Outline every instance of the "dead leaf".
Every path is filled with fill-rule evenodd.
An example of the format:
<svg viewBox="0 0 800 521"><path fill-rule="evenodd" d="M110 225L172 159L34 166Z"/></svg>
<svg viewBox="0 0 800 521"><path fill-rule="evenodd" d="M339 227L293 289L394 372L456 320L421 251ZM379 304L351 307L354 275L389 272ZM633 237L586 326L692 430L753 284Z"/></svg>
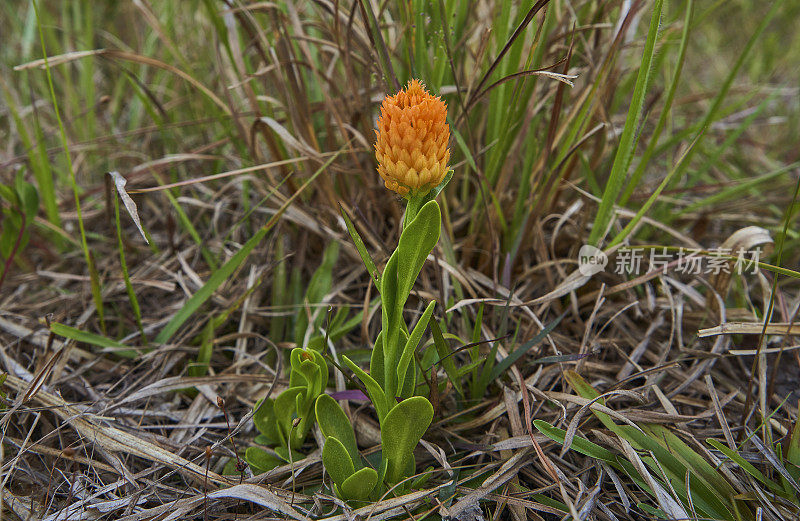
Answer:
<svg viewBox="0 0 800 521"><path fill-rule="evenodd" d="M142 227L135 202L131 198L126 191L125 188L127 181L119 172L115 171L108 172L114 181L118 193L127 211L133 220L137 228L147 244L149 244L149 242Z"/></svg>

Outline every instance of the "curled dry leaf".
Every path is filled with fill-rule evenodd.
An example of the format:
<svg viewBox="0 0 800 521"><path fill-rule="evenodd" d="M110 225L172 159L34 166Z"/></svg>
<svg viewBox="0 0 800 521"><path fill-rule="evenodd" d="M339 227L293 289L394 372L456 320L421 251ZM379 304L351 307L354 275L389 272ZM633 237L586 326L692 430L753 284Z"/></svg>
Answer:
<svg viewBox="0 0 800 521"><path fill-rule="evenodd" d="M720 245L719 250L727 252L734 257L743 255L745 261L749 260L748 252L757 247L770 248L773 242L768 230L755 226L749 226L736 231ZM724 299L727 294L736 261L730 260L727 263L727 269L722 269L712 275L710 282L715 291ZM718 308L718 303L713 294L708 294L707 299L707 305L714 313Z"/></svg>
<svg viewBox="0 0 800 521"><path fill-rule="evenodd" d="M107 173L112 177L118 193L127 211L133 220L137 228L147 244L149 243L141 224L136 205L125 189L127 181L118 171L111 171Z"/></svg>

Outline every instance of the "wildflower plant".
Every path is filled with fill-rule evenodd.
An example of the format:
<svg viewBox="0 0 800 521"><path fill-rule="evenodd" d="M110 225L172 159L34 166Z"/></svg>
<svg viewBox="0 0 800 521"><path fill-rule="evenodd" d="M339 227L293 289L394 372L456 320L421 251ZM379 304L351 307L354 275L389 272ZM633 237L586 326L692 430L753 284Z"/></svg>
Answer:
<svg viewBox="0 0 800 521"><path fill-rule="evenodd" d="M453 175L449 168L449 128L446 121L446 105L441 99L428 93L419 81L413 79L403 91L385 98L379 119L375 146L379 173L387 187L405 198L407 204L399 242L378 279L382 311L380 332L376 338L370 361L369 373L344 356L343 360L363 384L375 408L381 431L381 463L378 470L364 466L357 449L352 427L338 403L327 395L320 396L316 403L316 416L325 441L322 454L323 463L334 482L337 495L346 500L363 500L377 497L391 487L396 494L409 488L409 477L415 473L414 449L432 421L434 408L426 397L416 396L418 370L413 362L414 354L431 319L436 302L429 304L410 333L403 315L404 308L425 261L439 240L441 219L440 209L435 199ZM363 249L362 256L369 270L374 265ZM362 244L354 229L349 227L356 244Z"/></svg>
<svg viewBox="0 0 800 521"><path fill-rule="evenodd" d="M304 302L308 307L308 312L304 309L296 317L294 336L296 345L301 346L292 350L288 356L289 387L276 397L258 401L254 411L254 422L260 433L254 441L270 450L258 446L249 447L245 453L245 458L255 473L265 472L279 465L296 461L304 457L298 450L303 445L314 422L314 404L318 396L324 392L328 381L328 367L322 353L327 342L336 342L361 322L361 312L348 319L349 307L341 307L326 324L326 330L323 335L319 331L324 321L331 317L320 311L325 295L330 293L332 285L332 271L338 257L339 245L334 241L325 250L321 264L314 273L305 292Z"/></svg>
<svg viewBox="0 0 800 521"><path fill-rule="evenodd" d="M315 401L325 390L328 380L328 368L324 358L319 352L311 349L296 348L291 351L289 387L274 399L267 398L256 404L253 420L260 434L255 441L263 445L273 447L273 454L259 447L248 447L245 453L245 458L256 473L265 472L284 463L302 459L303 456L295 452L304 442L313 424L314 418L313 410Z"/></svg>

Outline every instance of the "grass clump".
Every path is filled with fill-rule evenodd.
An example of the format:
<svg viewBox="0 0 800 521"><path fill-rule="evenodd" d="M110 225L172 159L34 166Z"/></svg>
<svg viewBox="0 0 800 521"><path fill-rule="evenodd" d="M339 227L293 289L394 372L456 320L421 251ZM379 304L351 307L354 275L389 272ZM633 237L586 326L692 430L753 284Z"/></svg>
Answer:
<svg viewBox="0 0 800 521"><path fill-rule="evenodd" d="M66 519L88 512L111 518L365 518L790 519L798 516L798 269L798 41L795 2L775 2L757 16L758 2L415 1L121 2L10 0L0 14L4 45L0 47L0 227L0 311L3 517ZM448 158L435 154L436 183L411 179L398 140L379 149L395 163L379 172L373 143L381 104L415 77L447 104ZM418 215L429 215L428 243L412 249L407 235ZM579 252L590 252L600 269L587 274ZM415 259L410 267L393 254L398 243ZM392 297L385 274L403 281ZM404 435L389 440L387 424ZM429 198L419 190L439 186Z"/></svg>

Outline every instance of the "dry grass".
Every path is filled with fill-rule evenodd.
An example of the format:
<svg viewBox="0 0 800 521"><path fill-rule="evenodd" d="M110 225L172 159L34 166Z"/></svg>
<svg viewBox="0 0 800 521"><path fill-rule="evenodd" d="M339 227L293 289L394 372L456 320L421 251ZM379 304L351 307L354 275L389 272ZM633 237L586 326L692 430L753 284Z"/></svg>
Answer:
<svg viewBox="0 0 800 521"><path fill-rule="evenodd" d="M578 250L588 239L623 128L652 9L638 1L624 17L617 2L552 2L548 23L542 10L513 38L524 8L503 17L500 2L481 0L460 20L452 16L448 45L436 43L438 17L416 20L392 2L119 2L117 6L39 1L41 24L83 212L78 215L31 6L15 0L0 22L14 26L1 53L0 184L11 185L18 170L38 189L41 207L0 288L0 365L7 374L2 425L2 519L337 519L441 516L456 519L650 519L671 502L647 490L646 468L637 482L608 463L555 443L532 425L537 419L598 444L635 466L637 452L599 416L610 413L618 425L664 426L711 464L735 492L738 519L788 519L798 516L798 498L777 494L705 441L719 438L772 481L787 484L798 469L774 454L797 423L800 368L796 319L799 308L797 212L798 47L782 56L772 40L796 42L789 2L748 58L682 176L670 183L628 239L634 244L709 249L722 245L773 252L761 260L788 269L780 275L767 267L741 277L643 269L632 275L607 270L589 279L576 273ZM353 510L332 495L316 439L306 443L304 459L254 477L245 463L237 474L224 473L257 435L251 420L253 403L286 387L282 355L298 344L297 317L304 314L312 337L320 333L338 309L363 319L330 350L363 361L380 325L373 302L377 294L338 212L350 216L379 268L386 261L398 234L403 205L379 183L371 150L378 100L415 71L446 97L450 110L455 177L442 198L444 238L427 262L406 311L412 318L434 299L459 367L469 361L464 345L478 340L484 357L496 341L499 361L563 315L557 327L473 401L461 398L443 368L431 397L437 415L416 454L418 471L434 468L425 489ZM609 238L617 236L693 144L701 122L758 22L741 13L742 6L696 6L689 53L664 133L627 204L615 207ZM664 17L633 170L649 144L669 86L683 26L684 5L669 6ZM269 232L164 343L153 340L268 221ZM378 426L368 403L351 401L348 408L365 455L378 450ZM148 247L124 208L115 220L115 191L105 171L120 171L150 240ZM323 297L309 300L306 290L331 241L342 246ZM82 253L77 220L84 225L101 298L92 298L92 274ZM534 67L538 48L545 75L524 75L493 86L501 77ZM576 388L572 370L604 395L595 401ZM50 214L42 171L55 180ZM407 36L412 28L431 31L421 43ZM344 390L348 381L334 369L335 390Z"/></svg>

